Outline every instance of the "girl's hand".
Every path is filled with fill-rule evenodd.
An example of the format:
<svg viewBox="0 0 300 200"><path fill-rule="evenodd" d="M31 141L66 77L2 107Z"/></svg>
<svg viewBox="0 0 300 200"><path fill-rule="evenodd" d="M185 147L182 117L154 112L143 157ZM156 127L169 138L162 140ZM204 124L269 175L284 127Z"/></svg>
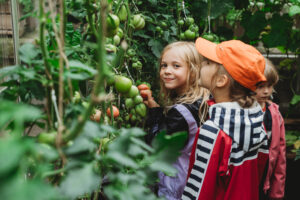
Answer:
<svg viewBox="0 0 300 200"><path fill-rule="evenodd" d="M152 91L148 89L146 90L141 90L140 93L144 100L143 102L150 108L156 107L160 107L159 104L158 105L152 96Z"/></svg>

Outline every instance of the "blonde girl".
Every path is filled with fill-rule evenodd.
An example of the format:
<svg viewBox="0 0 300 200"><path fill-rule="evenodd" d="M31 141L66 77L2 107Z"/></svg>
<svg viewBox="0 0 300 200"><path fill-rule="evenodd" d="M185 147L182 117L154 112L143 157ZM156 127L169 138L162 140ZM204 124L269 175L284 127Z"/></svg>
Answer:
<svg viewBox="0 0 300 200"><path fill-rule="evenodd" d="M159 175L160 182L158 184L158 196L163 196L169 200L180 200L186 180L190 154L193 144L195 136L201 123L206 118L206 105L205 101L208 99L209 91L199 86L200 70L200 64L202 61L202 56L198 54L194 43L190 42L175 42L166 46L162 52L159 60L160 68L160 79L162 107L155 101L151 94L151 90L147 91L147 98L144 102L149 108L149 114L147 122L149 129L146 139L149 144L154 136L163 130L166 130L167 134L170 134L181 131L186 131L188 135L188 139L185 146L182 150L180 155L174 165L178 172L175 177L170 177L161 172Z"/></svg>

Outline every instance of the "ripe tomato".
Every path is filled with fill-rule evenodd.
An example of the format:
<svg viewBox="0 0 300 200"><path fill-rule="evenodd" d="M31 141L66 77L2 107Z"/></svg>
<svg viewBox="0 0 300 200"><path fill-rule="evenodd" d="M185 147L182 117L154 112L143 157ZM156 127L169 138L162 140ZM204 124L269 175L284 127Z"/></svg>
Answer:
<svg viewBox="0 0 300 200"><path fill-rule="evenodd" d="M96 108L95 114L94 114L89 118L93 121L100 122L101 114L101 110L97 109Z"/></svg>
<svg viewBox="0 0 300 200"><path fill-rule="evenodd" d="M148 85L143 83L141 84L137 87L140 91L143 90L149 90L150 89Z"/></svg>
<svg viewBox="0 0 300 200"><path fill-rule="evenodd" d="M119 116L119 109L115 106L113 104L112 108L113 112L113 117L115 118ZM111 112L110 107L106 109L108 110L106 112L109 117L111 117Z"/></svg>
<svg viewBox="0 0 300 200"><path fill-rule="evenodd" d="M128 92L130 89L132 85L132 81L129 78L122 76L119 75L115 77L115 88L119 93L123 93L123 94Z"/></svg>
<svg viewBox="0 0 300 200"><path fill-rule="evenodd" d="M150 90L142 90L141 89L140 94L143 98L145 101L148 97L148 94L149 92L152 97L152 91Z"/></svg>

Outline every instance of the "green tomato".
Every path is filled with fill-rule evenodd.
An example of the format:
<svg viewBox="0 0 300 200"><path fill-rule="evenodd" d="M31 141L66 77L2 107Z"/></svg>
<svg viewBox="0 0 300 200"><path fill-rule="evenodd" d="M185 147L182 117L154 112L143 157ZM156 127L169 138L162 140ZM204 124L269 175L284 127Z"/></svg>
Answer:
<svg viewBox="0 0 300 200"><path fill-rule="evenodd" d="M107 17L107 26L108 30L114 29L113 30L118 28L120 23L120 21L117 15L113 14L109 14Z"/></svg>
<svg viewBox="0 0 300 200"><path fill-rule="evenodd" d="M184 20L180 20L177 22L179 23L177 24L181 26L184 25Z"/></svg>
<svg viewBox="0 0 300 200"><path fill-rule="evenodd" d="M126 6L123 4L120 8L118 14L117 14L121 22L123 22L127 20L128 13L127 12Z"/></svg>
<svg viewBox="0 0 300 200"><path fill-rule="evenodd" d="M43 143L51 145L55 145L56 138L57 134L57 132L52 132L50 133L40 133L37 138L37 139L39 143Z"/></svg>
<svg viewBox="0 0 300 200"><path fill-rule="evenodd" d="M116 91L123 94L128 92L130 89L132 85L132 81L129 78L122 76L119 75L115 77L115 87Z"/></svg>
<svg viewBox="0 0 300 200"><path fill-rule="evenodd" d="M194 19L191 17L187 17L185 22L187 26L189 26L194 23Z"/></svg>
<svg viewBox="0 0 300 200"><path fill-rule="evenodd" d="M202 36L204 39L208 40L213 42L214 40L214 36L211 34L206 34Z"/></svg>
<svg viewBox="0 0 300 200"><path fill-rule="evenodd" d="M163 20L160 24L161 27L165 29L168 27L167 23L164 21Z"/></svg>
<svg viewBox="0 0 300 200"><path fill-rule="evenodd" d="M134 49L131 48L127 50L127 55L130 57L132 57L136 55L136 53Z"/></svg>
<svg viewBox="0 0 300 200"><path fill-rule="evenodd" d="M113 39L114 45L119 45L121 40L122 39L118 36L120 35L114 35Z"/></svg>
<svg viewBox="0 0 300 200"><path fill-rule="evenodd" d="M141 103L137 105L136 104L135 109L137 114L142 117L145 117L147 112L147 109L144 103Z"/></svg>
<svg viewBox="0 0 300 200"><path fill-rule="evenodd" d="M180 33L180 37L179 35L180 40L185 40L186 38L185 39L185 34L184 33Z"/></svg>
<svg viewBox="0 0 300 200"><path fill-rule="evenodd" d="M117 35L121 38L123 38L124 34L123 30L119 27L117 31Z"/></svg>
<svg viewBox="0 0 300 200"><path fill-rule="evenodd" d="M134 85L132 85L128 93L127 94L128 97L132 98L138 95L139 93L139 92L138 88Z"/></svg>
<svg viewBox="0 0 300 200"><path fill-rule="evenodd" d="M196 34L194 34L196 33L190 30L188 28L184 33L186 39L191 40L195 39Z"/></svg>
<svg viewBox="0 0 300 200"><path fill-rule="evenodd" d="M133 100L136 105L143 102L143 100L142 96L138 95L136 95Z"/></svg>
<svg viewBox="0 0 300 200"><path fill-rule="evenodd" d="M134 105L134 103L132 99L130 98L126 98L125 101L125 105L127 109L129 109L133 107Z"/></svg>
<svg viewBox="0 0 300 200"><path fill-rule="evenodd" d="M75 103L79 103L81 100L81 96L79 92L77 91L75 91L75 93L72 99L72 102Z"/></svg>
<svg viewBox="0 0 300 200"><path fill-rule="evenodd" d="M162 30L160 26L156 26L156 31L159 32Z"/></svg>
<svg viewBox="0 0 300 200"><path fill-rule="evenodd" d="M116 74L112 73L110 74L106 77L106 81L108 86L112 86L115 82L115 75Z"/></svg>
<svg viewBox="0 0 300 200"><path fill-rule="evenodd" d="M138 15L134 15L133 18L133 25L136 30L143 29L145 25L145 21L141 14L136 14Z"/></svg>
<svg viewBox="0 0 300 200"><path fill-rule="evenodd" d="M132 123L133 122L136 122L137 119L135 114L133 114L130 119Z"/></svg>

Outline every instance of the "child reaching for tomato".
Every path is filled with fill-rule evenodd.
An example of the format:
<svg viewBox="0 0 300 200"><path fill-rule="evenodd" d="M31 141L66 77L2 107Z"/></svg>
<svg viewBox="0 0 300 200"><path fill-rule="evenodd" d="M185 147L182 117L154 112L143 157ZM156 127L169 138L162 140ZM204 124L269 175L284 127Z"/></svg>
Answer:
<svg viewBox="0 0 300 200"><path fill-rule="evenodd" d="M200 64L202 60L202 56L197 53L194 43L190 42L175 42L166 46L161 54L160 63L160 81L162 100L164 107L162 107L156 102L152 96L152 93L149 89L141 90L141 95L145 96L144 102L149 108L149 112L147 121L148 133L145 140L150 143L157 133L165 129L167 134L170 134L181 131L186 131L188 134L188 139L184 148L182 149L181 154L173 165L178 171L175 177L168 176L161 172L159 173L158 196L163 196L169 200L180 200L186 180L189 158L195 136L201 123L206 116L206 106L205 101L209 96L208 90L205 89L199 86Z"/></svg>

